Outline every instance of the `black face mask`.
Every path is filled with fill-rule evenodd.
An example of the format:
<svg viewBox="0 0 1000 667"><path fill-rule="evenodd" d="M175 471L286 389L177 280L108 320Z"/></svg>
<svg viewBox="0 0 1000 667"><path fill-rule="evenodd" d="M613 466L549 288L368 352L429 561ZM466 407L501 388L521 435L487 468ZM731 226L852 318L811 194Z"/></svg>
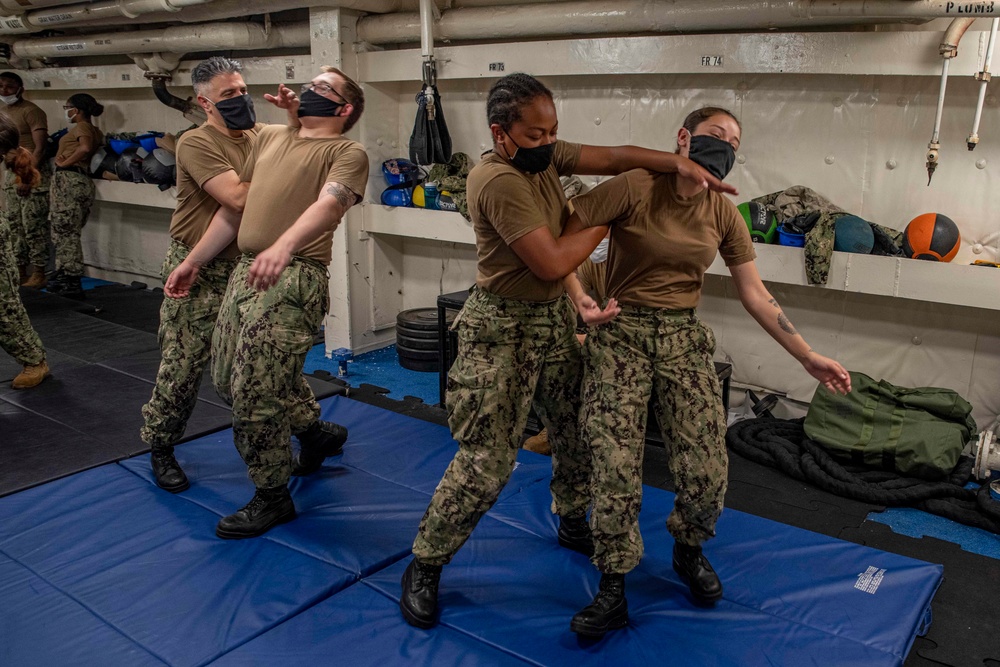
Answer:
<svg viewBox="0 0 1000 667"><path fill-rule="evenodd" d="M222 100L214 104L228 129L235 130L245 130L252 129L256 123L256 117L252 99L248 93L239 96Z"/></svg>
<svg viewBox="0 0 1000 667"><path fill-rule="evenodd" d="M511 140L517 148L514 155L508 158L512 165L518 169L531 174L537 174L543 172L550 166L554 152L555 146L555 142L531 148L524 148L519 146L511 136Z"/></svg>
<svg viewBox="0 0 1000 667"><path fill-rule="evenodd" d="M723 180L730 171L735 161L735 151L730 143L709 135L698 135L691 138L688 157L718 179Z"/></svg>
<svg viewBox="0 0 1000 667"><path fill-rule="evenodd" d="M311 117L335 117L340 116L340 110L347 105L335 102L311 90L307 90L301 94L300 103L297 114L300 117L308 116Z"/></svg>

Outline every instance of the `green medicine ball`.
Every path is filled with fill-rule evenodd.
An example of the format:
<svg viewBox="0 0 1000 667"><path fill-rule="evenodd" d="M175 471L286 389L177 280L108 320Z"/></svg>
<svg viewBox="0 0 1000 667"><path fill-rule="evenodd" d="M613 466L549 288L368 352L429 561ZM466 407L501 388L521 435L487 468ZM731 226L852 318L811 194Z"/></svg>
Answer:
<svg viewBox="0 0 1000 667"><path fill-rule="evenodd" d="M760 243L775 243L778 225L774 213L754 202L745 202L738 205L738 209L747 224L753 242Z"/></svg>

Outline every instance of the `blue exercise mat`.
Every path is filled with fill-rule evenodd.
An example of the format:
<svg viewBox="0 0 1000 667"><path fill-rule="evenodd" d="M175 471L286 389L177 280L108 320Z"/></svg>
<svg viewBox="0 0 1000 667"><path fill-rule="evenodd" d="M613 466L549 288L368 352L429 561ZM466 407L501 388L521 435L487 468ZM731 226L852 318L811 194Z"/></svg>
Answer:
<svg viewBox="0 0 1000 667"><path fill-rule="evenodd" d="M334 459L327 461L320 471L306 478L293 478L289 486L298 515L297 520L273 528L263 538L340 567L360 577L408 555L420 520L429 501L426 495L345 465L339 465ZM232 513L247 503L254 494L254 486L247 476L246 467L232 443L232 430L226 430L186 443L174 451L191 482L191 488L177 496L182 501L199 506L214 514L213 525L222 516ZM154 486L148 455L122 461L120 465ZM351 456L354 445L345 448L344 460Z"/></svg>
<svg viewBox="0 0 1000 667"><path fill-rule="evenodd" d="M163 662L104 622L84 606L11 559L0 554L0 636L0 664L19 667L102 664L106 665L163 666ZM73 636L85 638L85 641L72 641Z"/></svg>
<svg viewBox="0 0 1000 667"><path fill-rule="evenodd" d="M432 494L458 448L447 428L419 420L338 396L320 402L322 409L322 419L336 422L348 427L350 434L343 461L347 465L426 494ZM499 499L518 493L520 489L552 475L550 459L527 452L520 452L515 470Z"/></svg>
<svg viewBox="0 0 1000 667"><path fill-rule="evenodd" d="M116 465L108 465L0 499L0 554L19 562L35 576L67 596L62 611L81 604L105 624L169 665L200 665L249 640L355 581L354 574L268 540L222 541L213 535L217 516L182 498L160 491ZM75 644L82 657L74 662L35 663L87 665L132 664L107 658L106 650L118 650L113 642L103 645L92 638L89 619L81 619L78 626L68 625L74 618L63 612L67 625L39 624L3 641L17 652L31 646L58 643ZM17 606L17 601L6 597L0 607Z"/></svg>
<svg viewBox="0 0 1000 667"><path fill-rule="evenodd" d="M277 665L334 665L355 666L364 665L420 667L503 667L526 664L521 660L447 627L439 627L430 632L414 628L401 621L398 603L361 582L339 593L214 662L212 666L254 667L273 667Z"/></svg>
<svg viewBox="0 0 1000 667"><path fill-rule="evenodd" d="M725 596L713 610L695 607L670 564L672 541L663 525L674 496L647 487L641 517L647 556L628 579L631 625L599 642L579 642L568 622L595 595L598 576L585 557L558 546L549 488L550 460L524 451L506 491L442 575L440 627L429 632L409 628L398 613L399 581L428 498L456 447L445 429L339 397L323 400L324 415L352 429L343 457L327 462L319 473L290 484L300 517L256 540L222 541L213 534L218 518L242 506L254 492L227 430L179 446L175 451L192 480L192 488L175 496L154 487L147 454L0 498L0 620L10 616L0 636L0 664L146 665L258 664L442 664L631 665L901 665L914 638L927 623L929 604L941 579L942 568L728 510L706 551L725 582ZM38 663L29 658L40 645Z"/></svg>

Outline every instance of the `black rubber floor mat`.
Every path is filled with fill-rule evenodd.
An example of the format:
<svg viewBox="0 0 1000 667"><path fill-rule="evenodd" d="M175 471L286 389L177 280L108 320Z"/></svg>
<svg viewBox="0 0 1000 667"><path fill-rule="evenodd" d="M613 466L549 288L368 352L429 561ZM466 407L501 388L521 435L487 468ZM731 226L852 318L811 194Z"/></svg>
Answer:
<svg viewBox="0 0 1000 667"><path fill-rule="evenodd" d="M139 430L143 422L140 408L149 399L151 387L150 383L99 365L91 364L66 371L47 380L34 389L3 394L0 399L59 423L75 431L114 446L125 455L137 454L149 450L139 437ZM200 400L187 426L185 440L231 426L231 411Z"/></svg>
<svg viewBox="0 0 1000 667"><path fill-rule="evenodd" d="M104 321L77 312L67 311L54 311L36 315L29 314L32 324L39 335L46 350L54 350L87 362L98 362L117 357L126 356L158 349L158 344L156 335Z"/></svg>
<svg viewBox="0 0 1000 667"><path fill-rule="evenodd" d="M0 497L100 465L119 460L128 456L127 448L115 443L102 441L65 425L6 402L0 400L0 455L4 463L0 466Z"/></svg>
<svg viewBox="0 0 1000 667"><path fill-rule="evenodd" d="M88 362L48 348L46 352L46 361L54 378L63 372L86 365ZM0 395L9 392L18 391L11 388L11 380L22 371L22 366L6 354L0 353ZM42 382L51 382L49 378Z"/></svg>
<svg viewBox="0 0 1000 667"><path fill-rule="evenodd" d="M79 311L101 320L156 335L158 330L160 306L164 297L161 289L149 290L143 283L134 283L130 285L103 285L87 291L82 302L86 308Z"/></svg>
<svg viewBox="0 0 1000 667"><path fill-rule="evenodd" d="M362 384L358 387L349 387L347 395L352 399L378 407L426 421L437 424L447 426L447 411L436 406L424 403L420 398L409 396L404 396L403 400L396 400L386 397L390 390L370 384Z"/></svg>
<svg viewBox="0 0 1000 667"><path fill-rule="evenodd" d="M102 361L100 365L147 382L151 385L155 382L159 367L161 356L158 349L127 356ZM218 395L214 389L209 368L205 368L199 390L199 399L226 409L230 408Z"/></svg>

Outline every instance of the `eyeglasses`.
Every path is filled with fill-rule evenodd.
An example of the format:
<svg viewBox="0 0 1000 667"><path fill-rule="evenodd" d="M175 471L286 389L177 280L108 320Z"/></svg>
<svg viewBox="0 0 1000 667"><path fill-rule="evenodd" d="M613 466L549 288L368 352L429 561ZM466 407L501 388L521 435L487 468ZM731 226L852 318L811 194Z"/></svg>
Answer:
<svg viewBox="0 0 1000 667"><path fill-rule="evenodd" d="M301 85L301 92L303 93L308 91L312 91L324 96L332 93L346 102L346 98L338 92L330 85L322 82L318 83L309 83Z"/></svg>
<svg viewBox="0 0 1000 667"><path fill-rule="evenodd" d="M71 105L64 105L61 107L65 110L73 109L77 107L75 107Z"/></svg>

